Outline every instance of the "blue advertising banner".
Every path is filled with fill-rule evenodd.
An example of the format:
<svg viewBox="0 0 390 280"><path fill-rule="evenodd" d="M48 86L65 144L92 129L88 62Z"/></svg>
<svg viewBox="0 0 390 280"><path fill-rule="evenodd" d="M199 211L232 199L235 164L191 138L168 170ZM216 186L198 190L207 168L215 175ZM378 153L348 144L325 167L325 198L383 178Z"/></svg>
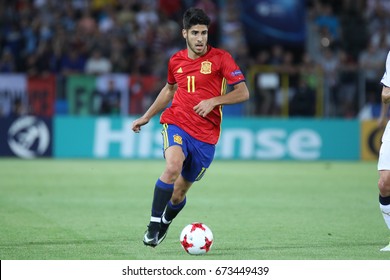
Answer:
<svg viewBox="0 0 390 280"><path fill-rule="evenodd" d="M360 160L360 123L356 120L277 119L237 118L227 118L223 121L221 137L216 150L216 158L223 159L278 160ZM161 127L157 117L145 126L139 134L131 132L131 125L134 118L116 118L70 117L60 116L55 118L54 133L55 137L54 156L61 158L103 158L162 159L162 148Z"/></svg>
<svg viewBox="0 0 390 280"><path fill-rule="evenodd" d="M236 119L228 119L224 121L221 138L217 147L217 157L225 159L235 159L288 160L358 160L360 157L360 149L359 122L355 120L326 120L304 119L243 119L238 118Z"/></svg>
<svg viewBox="0 0 390 280"><path fill-rule="evenodd" d="M6 118L0 118L0 157L18 157L27 159L41 157L48 157L52 156L52 122L51 118L47 118L32 116L24 116L17 118L10 117Z"/></svg>
<svg viewBox="0 0 390 280"><path fill-rule="evenodd" d="M275 44L279 44L297 46L303 46L306 34L305 21L305 1L299 0L247 0L245 1L241 1L242 9L242 13L241 20L245 27L246 36L249 44L260 46L269 46Z"/></svg>

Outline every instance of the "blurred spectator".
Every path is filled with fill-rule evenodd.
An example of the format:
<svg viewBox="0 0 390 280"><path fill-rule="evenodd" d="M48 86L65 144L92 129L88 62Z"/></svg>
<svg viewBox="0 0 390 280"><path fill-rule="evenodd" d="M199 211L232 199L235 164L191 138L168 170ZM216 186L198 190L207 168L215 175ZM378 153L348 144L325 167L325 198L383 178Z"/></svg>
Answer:
<svg viewBox="0 0 390 280"><path fill-rule="evenodd" d="M125 43L123 39L117 38L113 38L110 43L111 43L110 50L110 58L109 58L112 65L112 72L115 73L122 73L129 72L130 66L129 67L130 59L130 55L127 55L133 52L127 48Z"/></svg>
<svg viewBox="0 0 390 280"><path fill-rule="evenodd" d="M93 10L99 10L103 9L107 7L112 7L116 6L117 2L117 0L92 0L89 2L92 2L91 6Z"/></svg>
<svg viewBox="0 0 390 280"><path fill-rule="evenodd" d="M369 43L367 48L360 53L359 60L359 65L364 77L365 84L366 100L371 100L375 99L377 103L380 103L380 94L379 94L381 88L379 82L383 74L383 69L387 53L387 51L375 46L371 43ZM371 95L376 97L372 99Z"/></svg>
<svg viewBox="0 0 390 280"><path fill-rule="evenodd" d="M62 62L63 56L63 47L61 44L55 43L53 46L53 47L49 61L50 61L50 66L51 72L56 74L60 74L62 70L62 66L63 60Z"/></svg>
<svg viewBox="0 0 390 280"><path fill-rule="evenodd" d="M322 69L324 75L325 89L325 103L326 107L324 112L327 117L335 115L336 109L336 105L335 103L337 99L337 94L338 78L339 80L338 73L338 69L340 64L339 61L338 56L335 51L330 48L325 48L322 53L320 60L318 62Z"/></svg>
<svg viewBox="0 0 390 280"><path fill-rule="evenodd" d="M38 44L39 40L39 25L37 20L32 21L25 17L21 20L21 25L23 37L24 45L23 54L28 55L34 53L37 49Z"/></svg>
<svg viewBox="0 0 390 280"><path fill-rule="evenodd" d="M130 83L130 91L129 114L142 114L154 101L156 97L160 91L160 86L162 86L165 81L158 80L155 76L148 76L132 75Z"/></svg>
<svg viewBox="0 0 390 280"><path fill-rule="evenodd" d="M321 73L320 71L321 71L320 67L314 60L310 55L308 52L304 53L301 60L301 64L299 66L300 79L302 79L306 82L307 86L314 90L316 90L319 86L319 81Z"/></svg>
<svg viewBox="0 0 390 280"><path fill-rule="evenodd" d="M32 76L37 76L39 73L38 59L38 55L35 53L29 54L26 58L25 66L27 75Z"/></svg>
<svg viewBox="0 0 390 280"><path fill-rule="evenodd" d="M256 115L264 116L273 114L274 110L275 102L275 95L276 89L280 86L279 81L278 74L272 73L273 69L269 67L270 61L270 53L266 50L262 50L257 53L255 64L259 71L258 72L255 77L254 98L253 96L255 106L254 111Z"/></svg>
<svg viewBox="0 0 390 280"><path fill-rule="evenodd" d="M378 119L380 115L381 111L381 103L378 103L377 98L373 95L369 95L364 105L360 110L357 116L360 120L365 120Z"/></svg>
<svg viewBox="0 0 390 280"><path fill-rule="evenodd" d="M114 28L117 23L117 14L113 6L109 5L106 5L99 14L98 23L98 27L100 32L105 33L109 32L114 29Z"/></svg>
<svg viewBox="0 0 390 280"><path fill-rule="evenodd" d="M181 35L181 27L175 22L166 17L163 14L160 18L160 24L155 28L154 33L154 38L153 43L151 47L151 51L155 54L162 53L166 55L166 63L172 54L179 50L178 45L179 42L183 42L183 39Z"/></svg>
<svg viewBox="0 0 390 280"><path fill-rule="evenodd" d="M80 54L78 50L74 48L72 48L61 58L60 67L60 72L64 75L83 73L84 72L86 60L82 54Z"/></svg>
<svg viewBox="0 0 390 280"><path fill-rule="evenodd" d="M10 50L6 49L4 49L3 52L0 57L0 73L10 73L15 72L16 68L16 67L13 55Z"/></svg>
<svg viewBox="0 0 390 280"><path fill-rule="evenodd" d="M122 1L122 6L117 12L117 19L120 25L123 26L124 29L127 29L127 25L132 23L135 21L135 17L136 13L135 12L132 8L132 2L134 1Z"/></svg>
<svg viewBox="0 0 390 280"><path fill-rule="evenodd" d="M306 36L305 49L308 54L312 59L317 60L321 49L321 42L320 35L318 31L318 27L315 21L317 14L318 7L317 9L317 7L319 2L317 1L312 5L308 6L306 12L307 13L306 20Z"/></svg>
<svg viewBox="0 0 390 280"><path fill-rule="evenodd" d="M221 14L221 21L223 21L223 24L221 24L220 33L221 33L220 40L223 48L230 52L235 59L242 54L240 51L242 48L247 49L247 45L243 30L243 26L240 19L240 13L237 5L240 5L235 1L230 0L226 2L226 5Z"/></svg>
<svg viewBox="0 0 390 280"><path fill-rule="evenodd" d="M338 17L334 15L333 9L331 5L325 2L321 5L320 4L320 9L319 13L315 19L316 23L320 30L321 29L328 30L331 36L336 42L339 40L340 28L340 23Z"/></svg>
<svg viewBox="0 0 390 280"><path fill-rule="evenodd" d="M160 11L167 17L172 19L176 21L181 21L182 17L182 1L180 0L158 0L159 11Z"/></svg>
<svg viewBox="0 0 390 280"><path fill-rule="evenodd" d="M12 55L17 69L21 68L22 58L23 42L23 38L19 23L18 24L15 19L15 21L11 22L4 26L3 31L4 32L2 35L4 48L6 48Z"/></svg>
<svg viewBox="0 0 390 280"><path fill-rule="evenodd" d="M110 73L112 69L112 65L110 60L103 56L101 50L97 49L95 49L92 53L92 55L86 60L85 69L85 73L90 74L97 75Z"/></svg>
<svg viewBox="0 0 390 280"><path fill-rule="evenodd" d="M274 114L279 116L281 112L286 113L288 112L283 112L283 109L285 109L285 104L288 104L289 101L294 94L296 89L299 85L298 81L299 73L298 69L295 64L294 59L293 53L290 51L286 51L282 54L284 59L280 65L276 65L276 69L281 75L281 80L288 79L288 83L287 88L280 88L276 91L275 100L275 110Z"/></svg>
<svg viewBox="0 0 390 280"><path fill-rule="evenodd" d="M95 97L97 100L98 106L99 108L98 113L102 115L115 115L119 114L120 110L121 92L116 88L114 80L110 80L108 83L108 87L107 91L101 91L95 92Z"/></svg>
<svg viewBox="0 0 390 280"><path fill-rule="evenodd" d="M290 51L285 51L283 54L283 59L281 64L276 67L280 68L277 70L280 71L282 73L288 74L290 76L294 76L297 72L297 68L295 64L294 57L293 53ZM295 85L299 84L295 81L294 85Z"/></svg>
<svg viewBox="0 0 390 280"><path fill-rule="evenodd" d="M147 50L144 48L138 47L135 51L135 57L137 58L133 64L132 62L131 69L131 73L133 74L150 75L152 71L151 66L152 68L151 62L148 58Z"/></svg>
<svg viewBox="0 0 390 280"><path fill-rule="evenodd" d="M387 0L366 0L366 4L365 15L369 22L368 24L370 31L371 32L372 32L379 28L379 26L384 24L388 26L389 26L390 22L390 17L389 19L390 11L390 2Z"/></svg>
<svg viewBox="0 0 390 280"><path fill-rule="evenodd" d="M69 2L66 2L65 5L63 13L60 19L60 24L66 31L73 32L76 28L77 24L75 18L76 20L76 12L72 5L71 6Z"/></svg>
<svg viewBox="0 0 390 280"><path fill-rule="evenodd" d="M90 0L86 1L87 0L68 0L72 2L71 3L72 7L76 10L82 11L83 10L89 9L90 5Z"/></svg>
<svg viewBox="0 0 390 280"><path fill-rule="evenodd" d="M133 75L131 80L130 89L130 106L129 110L130 114L142 114L144 111L143 101L145 98L145 94L144 90L145 86L143 85L142 76L137 75Z"/></svg>
<svg viewBox="0 0 390 280"><path fill-rule="evenodd" d="M284 101L284 96L289 96L289 89L287 89L287 92L284 92L279 81L281 81L281 71L287 74L293 69L292 62L292 54L288 52L285 52L283 46L278 44L276 44L271 47L269 60L268 63L271 67L273 74L269 74L269 80L272 80L271 75L278 75L278 81L277 86L267 87L262 86L265 90L263 96L267 95L267 98L263 99L267 101L268 106L270 107L266 109L267 115L280 115L281 111L281 106Z"/></svg>
<svg viewBox="0 0 390 280"><path fill-rule="evenodd" d="M316 106L316 100L315 91L311 88L307 84L306 80L301 78L299 81L298 86L291 99L289 109L289 115L296 117L311 117L315 116Z"/></svg>
<svg viewBox="0 0 390 280"><path fill-rule="evenodd" d="M153 27L157 25L159 21L158 13L157 12L157 8L151 0L146 0L142 2L140 11L136 13L136 21L140 29L141 33L146 34L148 29Z"/></svg>
<svg viewBox="0 0 390 280"><path fill-rule="evenodd" d="M381 25L372 35L371 33L370 44L377 48L379 48L390 49L390 29L389 27L385 25Z"/></svg>
<svg viewBox="0 0 390 280"><path fill-rule="evenodd" d="M84 9L83 12L82 16L80 19L77 24L77 28L84 34L87 35L85 36L91 35L97 31L98 30L96 21L92 16L91 11L88 9Z"/></svg>
<svg viewBox="0 0 390 280"><path fill-rule="evenodd" d="M363 18L362 11L358 9L355 2L346 8L340 17L342 32L342 40L340 43L341 47L357 62L359 55L363 48L364 49L366 45L369 40L369 33L367 29L367 24L365 19Z"/></svg>
<svg viewBox="0 0 390 280"><path fill-rule="evenodd" d="M13 101L10 114L10 117L12 117L16 118L26 114L27 112L27 110L23 104L22 99L20 98L15 98Z"/></svg>
<svg viewBox="0 0 390 280"><path fill-rule="evenodd" d="M340 65L338 73L339 73L339 84L337 94L335 97L335 116L345 118L352 118L356 116L358 112L358 101L359 99L357 94L358 90L359 76L358 65L354 59L344 51L342 49L339 53L339 61Z"/></svg>
<svg viewBox="0 0 390 280"><path fill-rule="evenodd" d="M269 64L275 67L278 67L283 63L284 59L284 50L282 45L276 44L271 47L271 51L270 55Z"/></svg>
<svg viewBox="0 0 390 280"><path fill-rule="evenodd" d="M43 75L48 74L52 71L51 62L52 54L51 49L48 42L41 42L38 47L37 52L31 54L27 56L26 65L26 71L30 76Z"/></svg>

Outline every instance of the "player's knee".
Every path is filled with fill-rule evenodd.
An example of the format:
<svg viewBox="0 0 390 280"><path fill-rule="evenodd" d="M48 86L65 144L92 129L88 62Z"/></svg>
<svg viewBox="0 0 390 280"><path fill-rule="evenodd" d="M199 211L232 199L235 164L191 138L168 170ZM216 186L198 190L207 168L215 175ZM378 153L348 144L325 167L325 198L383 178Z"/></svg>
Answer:
<svg viewBox="0 0 390 280"><path fill-rule="evenodd" d="M164 172L166 177L170 178L172 182L176 180L176 178L180 175L182 168L182 163L177 161L169 161L171 162L167 162L166 167Z"/></svg>

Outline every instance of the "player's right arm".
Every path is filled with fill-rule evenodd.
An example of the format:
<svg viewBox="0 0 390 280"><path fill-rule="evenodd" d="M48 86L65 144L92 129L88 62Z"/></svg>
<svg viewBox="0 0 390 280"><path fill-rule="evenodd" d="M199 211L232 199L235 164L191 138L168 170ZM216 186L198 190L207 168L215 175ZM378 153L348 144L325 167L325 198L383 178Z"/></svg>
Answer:
<svg viewBox="0 0 390 280"><path fill-rule="evenodd" d="M156 99L146 112L145 111L144 115L132 122L132 130L137 133L141 130L141 127L149 122L151 118L161 111L166 108L166 107L173 98L175 92L177 87L176 84L171 84L167 83L162 89L158 95Z"/></svg>
<svg viewBox="0 0 390 280"><path fill-rule="evenodd" d="M382 103L387 104L389 104L390 102L390 87L383 86L382 91L381 98L382 96Z"/></svg>
<svg viewBox="0 0 390 280"><path fill-rule="evenodd" d="M380 127L384 127L386 124L388 120L388 112L390 105L390 88L385 86L383 86L382 91L381 98L382 96L382 103L381 108L380 115L378 119L378 126Z"/></svg>

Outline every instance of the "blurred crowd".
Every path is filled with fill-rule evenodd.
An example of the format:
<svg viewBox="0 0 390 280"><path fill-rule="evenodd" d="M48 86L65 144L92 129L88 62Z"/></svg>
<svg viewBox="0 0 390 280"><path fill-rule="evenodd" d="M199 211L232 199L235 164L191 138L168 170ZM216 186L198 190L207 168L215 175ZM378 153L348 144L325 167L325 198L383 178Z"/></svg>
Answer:
<svg viewBox="0 0 390 280"><path fill-rule="evenodd" d="M253 66L270 65L277 73L287 73L289 77L289 115L294 116L316 116L319 87L323 87L324 110L321 114L327 117L359 117L363 112L375 114L374 109L380 101L380 79L383 74L386 56L390 48L390 0L306 0L306 44L300 49L279 45L257 47L248 45L241 20L240 0L73 0L66 1L44 0L2 0L0 6L0 73L25 73L32 76L51 74L66 75L81 73L93 74L124 73L131 75L155 75L165 82L168 58L176 51L185 47L181 32L183 11L191 6L203 8L211 18L209 41L212 45L228 50L246 74ZM246 109L248 115L281 115L282 100L278 91L253 88L252 100Z"/></svg>
<svg viewBox="0 0 390 280"><path fill-rule="evenodd" d="M23 72L33 75L52 73L65 75L77 73L102 74L113 72L121 72L160 75L167 57L177 49L181 42L179 37L180 26L178 22L179 16L183 8L182 1L124 0L89 1L83 0L57 1L51 0L19 0L0 2L0 24L1 28L0 47L1 53L0 72Z"/></svg>

